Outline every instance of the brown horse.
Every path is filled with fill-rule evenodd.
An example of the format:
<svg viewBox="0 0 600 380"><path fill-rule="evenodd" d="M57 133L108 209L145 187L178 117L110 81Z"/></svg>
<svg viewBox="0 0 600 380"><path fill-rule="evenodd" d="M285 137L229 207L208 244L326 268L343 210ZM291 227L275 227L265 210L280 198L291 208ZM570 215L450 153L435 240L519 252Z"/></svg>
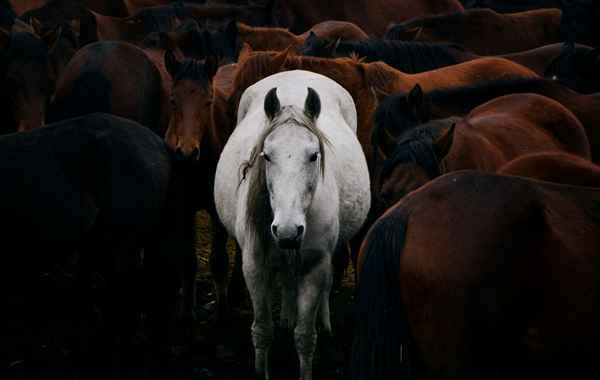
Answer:
<svg viewBox="0 0 600 380"><path fill-rule="evenodd" d="M170 85L167 74L161 72L146 52L132 44L106 41L88 45L81 49L72 59L58 83L55 95L51 105L48 120L52 122L96 112L109 113L134 120L163 136L167 128L170 115L170 108L168 104Z"/></svg>
<svg viewBox="0 0 600 380"><path fill-rule="evenodd" d="M353 380L390 379L484 379L578 378L599 376L597 361L600 309L600 194L599 188L579 187L471 171L464 171L443 176L411 194L385 213L372 228L364 242L360 254L356 305L357 311L352 363Z"/></svg>
<svg viewBox="0 0 600 380"><path fill-rule="evenodd" d="M329 77L341 84L352 95L357 107L358 119L358 137L365 151L368 160L371 160L370 146L372 125L372 116L378 102L373 90L389 94L401 91L409 91L417 82L427 89L443 88L459 86L469 83L475 83L485 78L513 78L536 77L535 73L524 67L510 61L498 58L484 58L419 74L406 74L381 62L366 63L350 58L327 59L292 55L288 51L280 52L253 52L247 49L245 53L240 53L239 66L234 83L235 92L234 97L239 97L244 90L261 79L281 71L299 69L316 72Z"/></svg>
<svg viewBox="0 0 600 380"><path fill-rule="evenodd" d="M44 125L45 121L47 105L54 91L55 82L62 68L58 52L56 48L62 29L59 27L43 32L36 27L16 20L11 31L0 29L0 100L1 106L0 115L1 133L9 133L17 131L25 131L37 128Z"/></svg>
<svg viewBox="0 0 600 380"><path fill-rule="evenodd" d="M595 111L600 105L600 94L584 95L579 94L551 80L539 79L514 79L516 80L482 82L471 86L440 89L428 93L425 101L402 94L390 96L380 104L382 119L385 125L384 129L392 134L397 135L396 129L405 130L417 124L412 113L421 115L426 114L431 118L443 118L451 116L464 116L476 107L499 96L518 93L536 93L554 99L570 110L582 123L586 131L590 143L593 160L597 162L600 158L600 115Z"/></svg>
<svg viewBox="0 0 600 380"><path fill-rule="evenodd" d="M511 160L525 154L544 151L557 151L575 154L585 158L590 158L590 149L585 131L577 118L561 104L551 99L535 94L516 94L497 98L476 108L463 119L452 118L433 121L406 132L400 138L395 151L384 163L377 179L375 189L376 206L375 211L380 213L411 191L415 190L439 175L459 170L470 169L494 172Z"/></svg>
<svg viewBox="0 0 600 380"><path fill-rule="evenodd" d="M509 162L498 170L498 174L527 177L545 181L582 186L587 186L600 188L600 167L593 163L580 157L571 154L555 152L541 152L543 153L528 154Z"/></svg>
<svg viewBox="0 0 600 380"><path fill-rule="evenodd" d="M303 0L274 0L273 18L282 26L288 28L294 33L301 33L309 29L314 25L327 20L349 21L357 25L370 35L383 35L386 26L391 22L398 22L416 17L434 14L456 12L460 12L464 9L458 0L421 1L397 0L359 0L353 1L335 0L326 2L314 0L309 1Z"/></svg>
<svg viewBox="0 0 600 380"><path fill-rule="evenodd" d="M142 42L147 35L153 32L167 32L173 30L180 24L181 20L173 10L173 14L167 14L147 12L142 11L141 13L124 18L107 16L91 11L95 19L96 37L96 41L123 41L138 44Z"/></svg>
<svg viewBox="0 0 600 380"><path fill-rule="evenodd" d="M251 46L253 50L262 51L279 51L284 50L291 46L296 49L304 44L306 40L312 33L322 38L326 38L346 40L365 40L369 37L357 26L349 22L337 21L325 21L313 26L309 31L299 35L297 35L284 28L260 27L252 27L242 23L238 23L238 40L241 45L245 43Z"/></svg>
<svg viewBox="0 0 600 380"><path fill-rule="evenodd" d="M580 93L594 93L600 91L600 50L581 44L576 44L572 46L557 43L522 52L502 55L502 57L513 61L528 67L541 76L553 79Z"/></svg>
<svg viewBox="0 0 600 380"><path fill-rule="evenodd" d="M212 248L209 261L217 297L217 307L216 320L222 323L227 316L229 307L228 286L229 259L226 249L228 235L217 214L212 193L214 185L213 181L219 156L232 130L228 130L229 122L222 122L229 107L228 99L231 92L232 78L235 68L235 64L224 66L218 69L217 62L210 57L203 62L192 59L177 60L171 52L167 51L164 58L166 68L172 78L172 89L170 97L172 106L171 119L165 137L166 142L178 160L176 186L180 185L179 201L186 206L181 209L184 214L185 228L189 233L185 238L184 244L190 263L184 287L194 287L197 264L195 264L195 213L200 210L206 210L211 217L213 231ZM233 279L239 283L233 282L232 291L241 291L241 262L238 254ZM193 291L183 292L188 297L185 301L188 309L193 305Z"/></svg>
<svg viewBox="0 0 600 380"><path fill-rule="evenodd" d="M483 55L495 55L523 51L558 42L561 13L560 9L544 9L508 14L500 14L488 9L471 9L461 13L418 18L391 26L386 33L386 38L409 41L436 42L453 42L464 46L468 49Z"/></svg>

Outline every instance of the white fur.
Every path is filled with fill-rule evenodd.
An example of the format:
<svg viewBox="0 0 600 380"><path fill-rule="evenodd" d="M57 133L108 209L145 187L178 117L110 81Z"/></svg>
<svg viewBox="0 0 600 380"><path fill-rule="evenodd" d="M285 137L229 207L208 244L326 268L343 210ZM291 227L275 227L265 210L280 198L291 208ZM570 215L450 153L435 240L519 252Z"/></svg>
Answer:
<svg viewBox="0 0 600 380"><path fill-rule="evenodd" d="M225 147L218 163L215 181L215 202L220 219L227 229L236 239L242 249L244 275L253 303L255 319L252 328L253 341L255 346L255 366L258 373L264 373L267 379L267 352L272 339L272 319L269 302L269 292L276 276L281 276L288 285L284 287L282 317L293 327L303 380L312 379L312 358L316 336L315 321L319 310L324 324L329 327L328 300L332 276L332 256L336 247L350 240L365 221L370 203L369 178L365 157L356 136L357 122L356 110L352 97L343 87L327 77L311 72L296 70L276 74L262 80L247 89L242 96L238 111L238 124ZM315 124L331 142L331 146L325 145L325 179L320 178L306 216L306 229L300 252L301 257L313 263L305 275L295 280L296 288L292 290L294 281L290 282L289 252L280 250L272 243L268 252L260 252L255 237L246 235L246 206L248 180L241 181L241 164L249 159L252 150L267 125L267 118L263 109L265 96L272 87L277 87L277 95L282 107L292 105L303 109L309 86L318 93L321 103L321 112ZM290 307L290 303L295 303L295 307Z"/></svg>

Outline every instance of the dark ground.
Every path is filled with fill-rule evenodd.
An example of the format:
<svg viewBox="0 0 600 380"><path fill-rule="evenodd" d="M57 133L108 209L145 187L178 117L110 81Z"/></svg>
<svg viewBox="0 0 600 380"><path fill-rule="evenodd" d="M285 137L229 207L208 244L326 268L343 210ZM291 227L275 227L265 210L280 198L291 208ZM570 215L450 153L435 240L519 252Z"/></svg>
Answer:
<svg viewBox="0 0 600 380"><path fill-rule="evenodd" d="M231 321L219 327L212 320L215 298L206 259L210 248L209 226L205 215L199 213L198 242L199 271L197 285L197 317L191 329L177 329L171 338L177 343L171 350L168 361L161 370L169 379L201 380L206 379L232 380L252 378L253 351L250 333L252 311L248 299L233 310ZM0 330L0 379L36 379L86 380L77 367L76 363L81 351L93 352L93 347L89 347L90 338L99 333L89 321L79 321L75 318L64 319L60 312L42 302L33 316L35 322L7 319ZM332 299L331 313L334 339L320 338L314 364L314 378L332 380L349 378L347 367L351 344L352 273L348 273L342 289L336 293ZM276 327L275 338L270 357L272 380L298 378L298 363L291 332ZM154 374L148 354L149 347L141 329L135 342L132 356L128 358L126 379L152 379L162 377ZM275 300L274 319L277 324L277 300ZM48 279L56 287L62 285L55 279Z"/></svg>

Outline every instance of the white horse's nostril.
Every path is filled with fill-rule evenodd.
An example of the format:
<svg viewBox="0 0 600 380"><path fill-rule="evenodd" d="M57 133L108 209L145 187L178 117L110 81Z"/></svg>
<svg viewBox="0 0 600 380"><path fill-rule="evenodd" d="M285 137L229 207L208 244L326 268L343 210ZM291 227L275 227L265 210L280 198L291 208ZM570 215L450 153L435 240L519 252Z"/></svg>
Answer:
<svg viewBox="0 0 600 380"><path fill-rule="evenodd" d="M273 235L277 237L277 225L272 225L272 231Z"/></svg>
<svg viewBox="0 0 600 380"><path fill-rule="evenodd" d="M297 229L297 238L298 238L303 234L304 230L304 226L298 226Z"/></svg>

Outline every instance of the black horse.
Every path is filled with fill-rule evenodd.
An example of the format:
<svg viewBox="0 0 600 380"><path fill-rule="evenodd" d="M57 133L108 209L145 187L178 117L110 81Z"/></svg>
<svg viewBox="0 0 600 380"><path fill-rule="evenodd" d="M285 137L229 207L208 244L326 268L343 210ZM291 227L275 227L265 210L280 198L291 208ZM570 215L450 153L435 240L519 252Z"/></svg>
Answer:
<svg viewBox="0 0 600 380"><path fill-rule="evenodd" d="M51 314L58 320L102 320L92 332L96 338L83 344L68 347L82 358L81 369L89 371L83 378L107 378L121 367L114 359L122 358L135 333L144 304L142 294L151 294L155 308L168 309L172 304L166 298L176 292L176 287L169 287L168 255L161 251L161 239L167 231L162 224L171 173L170 157L162 140L149 130L132 121L107 114L94 114L68 120L29 132L11 134L0 137L0 174L3 179L0 191L1 239L4 244L0 277L5 322L0 335L15 337L17 341L5 340L0 344L1 357L11 361L25 358L23 363L38 368L30 359L39 345L49 345L43 336L34 332L47 326ZM151 281L142 289L144 268ZM159 318L149 310L150 322L155 323Z"/></svg>

